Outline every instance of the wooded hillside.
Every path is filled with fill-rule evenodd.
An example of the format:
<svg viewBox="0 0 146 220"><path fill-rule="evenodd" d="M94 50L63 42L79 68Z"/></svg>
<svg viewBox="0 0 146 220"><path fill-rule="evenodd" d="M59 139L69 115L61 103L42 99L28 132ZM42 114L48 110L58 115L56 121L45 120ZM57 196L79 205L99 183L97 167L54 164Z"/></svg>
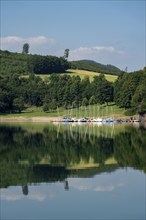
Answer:
<svg viewBox="0 0 146 220"><path fill-rule="evenodd" d="M72 108L77 108L81 106L85 106L97 104L107 104L114 101L117 106L125 108L130 115L135 113L144 114L146 113L146 68L135 72L127 73L121 73L115 82L111 82L107 81L104 75L95 76L91 82L88 76L81 80L80 76L72 76L65 74L61 76L58 74L53 74L51 73L58 73L67 69L68 69L69 65L68 61L62 57L32 55L13 53L6 51L0 51L1 61L0 88L0 113L5 113L20 112L26 108L32 106L41 106L45 112L60 107L64 107L65 109ZM43 80L38 76L34 75L38 73L52 74L49 77ZM23 74L27 74L30 73L28 78L19 77Z"/></svg>
<svg viewBox="0 0 146 220"><path fill-rule="evenodd" d="M105 65L98 63L94 61L85 60L77 61L73 61L69 62L65 59L63 57L49 56L34 55L22 53L13 53L8 51L4 51L0 50L1 73L2 75L7 74L26 74L30 73L41 74L62 73L66 71L66 70L70 68L74 69L78 69L91 71L99 73L114 75L119 75L122 71L116 67L112 65Z"/></svg>
<svg viewBox="0 0 146 220"><path fill-rule="evenodd" d="M1 71L0 73L1 75L24 74L34 73L35 74L43 74L62 73L66 71L66 70L70 68L70 64L69 63L66 59L62 57L50 56L45 56L37 55L14 53L8 51L4 51L0 50Z"/></svg>
<svg viewBox="0 0 146 220"><path fill-rule="evenodd" d="M101 64L91 60L80 60L78 61L71 61L71 68L74 69L78 69L92 71L100 73L115 75L119 75L122 71L118 68L110 64L106 65Z"/></svg>

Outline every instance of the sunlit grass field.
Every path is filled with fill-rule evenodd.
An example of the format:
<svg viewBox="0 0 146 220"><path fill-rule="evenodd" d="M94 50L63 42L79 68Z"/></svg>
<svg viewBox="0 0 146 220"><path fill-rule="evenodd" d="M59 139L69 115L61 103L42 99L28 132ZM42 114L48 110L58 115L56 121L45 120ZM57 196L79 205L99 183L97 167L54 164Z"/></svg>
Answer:
<svg viewBox="0 0 146 220"><path fill-rule="evenodd" d="M94 76L99 76L100 74L100 73L89 71L77 69L76 70L70 69L68 70L68 74L72 75L70 76L75 75L75 76L79 75L81 79L86 78L84 77L89 76L90 81L92 81ZM106 79L111 82L114 82L117 78L118 77L114 75L104 74Z"/></svg>
<svg viewBox="0 0 146 220"><path fill-rule="evenodd" d="M81 79L83 79L87 76L89 76L90 81L92 81L94 76L99 76L100 73L90 71L75 69L77 70L69 69L68 69L66 73L62 73L58 75L65 75L76 76L80 76ZM117 76L113 75L104 74L106 79L111 82L114 82L117 78ZM47 78L51 75L43 74L39 74L35 75L38 76L42 78L43 80L47 80ZM24 77L28 77L28 75L24 75L26 76L22 76Z"/></svg>

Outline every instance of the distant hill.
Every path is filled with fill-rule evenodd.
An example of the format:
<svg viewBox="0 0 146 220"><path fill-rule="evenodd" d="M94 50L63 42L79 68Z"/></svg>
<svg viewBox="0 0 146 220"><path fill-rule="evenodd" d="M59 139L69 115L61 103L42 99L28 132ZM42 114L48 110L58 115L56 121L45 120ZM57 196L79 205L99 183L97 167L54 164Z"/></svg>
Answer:
<svg viewBox="0 0 146 220"><path fill-rule="evenodd" d="M113 75L119 75L122 71L118 68L117 67L110 64L104 65L105 64L101 64L91 60L80 60L78 61L70 61L71 65L71 69L78 69L91 71L101 73Z"/></svg>
<svg viewBox="0 0 146 220"><path fill-rule="evenodd" d="M0 72L1 75L18 74L27 74L33 71L30 70L28 63L29 64L31 60L35 58L36 55L27 54L17 53L6 51L0 50L0 63L1 67ZM72 66L69 68L73 69L77 69L90 71L100 73L112 75L119 75L121 71L120 69L112 65L104 65L91 60L82 60L78 61L75 61L67 62ZM54 60L53 66L56 62L56 67L57 65L57 60L55 60L56 58L52 56L49 56L53 58ZM42 71L41 74L44 74L45 72L46 71ZM40 57L44 58L47 56L41 56ZM58 68L58 73L60 72ZM61 72L66 72L64 71L63 71ZM46 63L45 66L47 65ZM37 69L38 71L38 66Z"/></svg>

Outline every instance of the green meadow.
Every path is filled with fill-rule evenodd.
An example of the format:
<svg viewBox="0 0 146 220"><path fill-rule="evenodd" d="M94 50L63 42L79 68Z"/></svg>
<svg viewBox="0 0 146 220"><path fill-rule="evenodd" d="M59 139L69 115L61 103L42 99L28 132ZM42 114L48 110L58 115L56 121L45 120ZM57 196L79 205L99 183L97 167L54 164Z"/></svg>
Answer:
<svg viewBox="0 0 146 220"><path fill-rule="evenodd" d="M86 107L82 106L78 108L69 108L71 109L58 108L55 110L51 110L47 112L44 112L42 108L43 107L32 107L28 108L20 113L6 114L1 115L1 116L6 117L20 117L18 116L27 117L39 117L43 116L54 117L93 117L109 117L116 118L123 117L124 115L125 109L121 108L120 108L112 103L111 102L108 106L104 104L105 105L97 105L99 104L87 106Z"/></svg>

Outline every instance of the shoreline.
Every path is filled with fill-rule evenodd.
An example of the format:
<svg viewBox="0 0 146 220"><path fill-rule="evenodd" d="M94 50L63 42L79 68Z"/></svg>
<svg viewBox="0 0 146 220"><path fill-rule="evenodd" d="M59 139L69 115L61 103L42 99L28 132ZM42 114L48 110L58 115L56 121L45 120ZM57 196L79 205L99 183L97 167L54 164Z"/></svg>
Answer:
<svg viewBox="0 0 146 220"><path fill-rule="evenodd" d="M2 117L4 116L0 116L0 122L62 122L62 117L55 117L39 116L30 117L20 116L13 116L9 117L8 115L8 117L6 116ZM123 116L115 118L115 120L119 119L124 120L130 119L130 117L128 116Z"/></svg>
<svg viewBox="0 0 146 220"><path fill-rule="evenodd" d="M41 116L37 117L39 116L33 117L28 117L30 118L21 116L13 117L6 117L6 116L4 117L0 116L0 122L53 122L57 121L55 122L59 121L57 122L61 121L62 118L58 117L51 117Z"/></svg>

